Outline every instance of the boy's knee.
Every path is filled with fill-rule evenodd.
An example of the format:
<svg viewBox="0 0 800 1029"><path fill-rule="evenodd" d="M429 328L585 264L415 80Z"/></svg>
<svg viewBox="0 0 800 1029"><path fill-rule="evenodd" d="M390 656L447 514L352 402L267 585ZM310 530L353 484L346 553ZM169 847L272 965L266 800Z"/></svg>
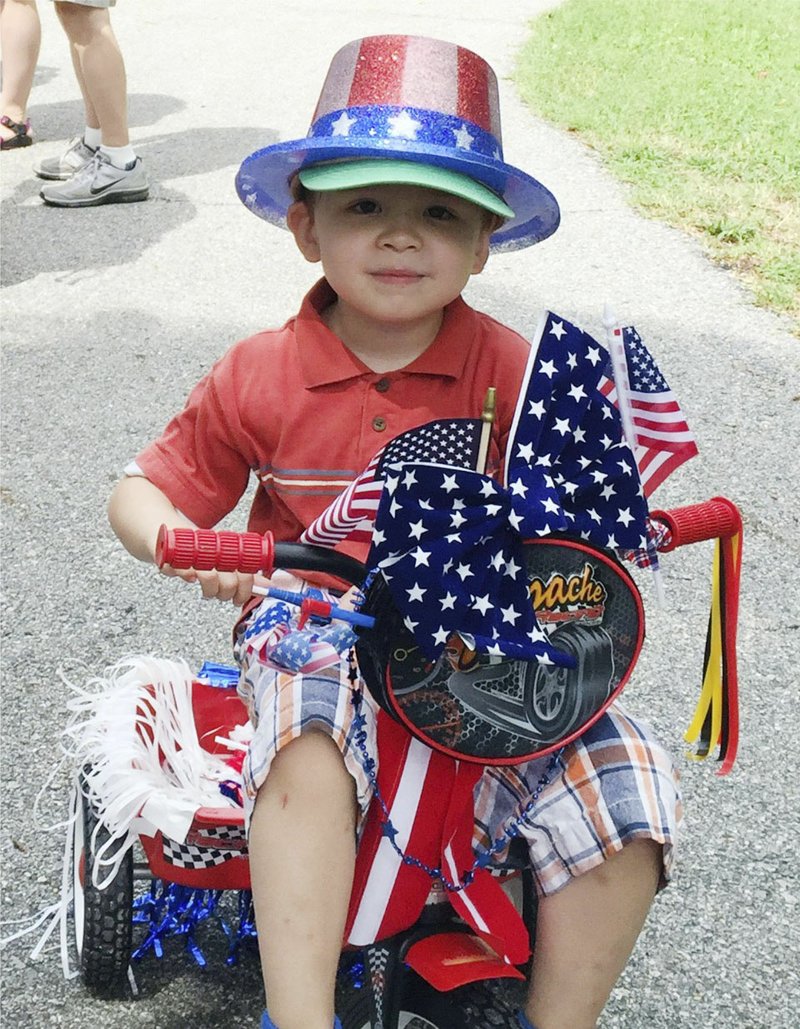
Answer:
<svg viewBox="0 0 800 1029"><path fill-rule="evenodd" d="M324 783L324 777L336 777L340 775L349 778L349 774L346 770L343 756L336 744L326 733L318 730L312 730L304 733L281 748L272 763L268 777L292 779L297 779L302 782L312 781L319 785Z"/></svg>
<svg viewBox="0 0 800 1029"><path fill-rule="evenodd" d="M287 744L273 760L265 781L258 791L256 807L266 817L273 817L279 813L283 816L293 817L293 813L298 811L315 812L317 817L322 809L351 831L356 809L356 785L345 765L343 756L332 739L321 731L306 733Z"/></svg>

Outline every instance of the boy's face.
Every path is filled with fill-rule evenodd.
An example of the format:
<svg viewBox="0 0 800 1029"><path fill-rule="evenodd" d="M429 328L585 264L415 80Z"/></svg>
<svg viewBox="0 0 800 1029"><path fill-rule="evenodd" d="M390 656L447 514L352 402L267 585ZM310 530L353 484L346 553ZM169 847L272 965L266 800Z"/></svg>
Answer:
<svg viewBox="0 0 800 1029"><path fill-rule="evenodd" d="M460 294L471 275L480 272L487 261L490 235L495 226L491 216L470 202L452 195L419 186L381 185L315 194L312 203L297 202L288 210L288 224L302 253L309 261L322 263L325 275L337 295L340 314L351 315L364 322L395 329L440 319L443 308Z"/></svg>

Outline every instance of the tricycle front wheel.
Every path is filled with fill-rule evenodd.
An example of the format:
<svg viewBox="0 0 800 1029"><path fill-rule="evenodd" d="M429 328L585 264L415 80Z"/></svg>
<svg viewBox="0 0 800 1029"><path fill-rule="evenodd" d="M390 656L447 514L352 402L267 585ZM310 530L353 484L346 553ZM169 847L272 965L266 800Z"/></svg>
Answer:
<svg viewBox="0 0 800 1029"><path fill-rule="evenodd" d="M439 992L410 969L404 969L399 1010L394 1017L389 1012L381 1010L380 1024L389 1029L496 1029L516 1024L514 1016L516 1008L494 984L478 982L445 993ZM338 1008L344 1029L371 1029L376 1023L373 1019L373 1007L376 998L371 997L369 985L365 981L359 990L350 985L339 998Z"/></svg>

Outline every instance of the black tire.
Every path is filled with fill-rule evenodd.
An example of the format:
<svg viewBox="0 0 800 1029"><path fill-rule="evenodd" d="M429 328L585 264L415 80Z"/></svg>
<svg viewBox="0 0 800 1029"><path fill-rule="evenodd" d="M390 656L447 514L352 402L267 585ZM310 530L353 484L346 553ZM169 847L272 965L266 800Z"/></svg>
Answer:
<svg viewBox="0 0 800 1029"><path fill-rule="evenodd" d="M73 840L73 871L74 899L73 916L76 946L82 979L88 989L98 997L111 998L124 996L128 988L128 972L132 951L133 876L133 852L130 848L122 859L116 874L101 890L92 882L93 856L110 838L102 823L98 825L97 814L83 791L85 787L81 776Z"/></svg>
<svg viewBox="0 0 800 1029"><path fill-rule="evenodd" d="M407 967L403 972L403 997L397 1023L387 1019L382 1022L383 1029L511 1029L518 1026L514 1015L518 1005L507 998L499 982L485 983L479 982L445 993L439 992ZM370 995L366 984L359 989L351 986L339 995L337 1007L344 1029L372 1029Z"/></svg>
<svg viewBox="0 0 800 1029"><path fill-rule="evenodd" d="M478 982L444 993L438 991L410 970L406 979L403 1004L398 1029L510 1029L518 1024L514 1017L516 1008L507 1001L498 988L499 983Z"/></svg>

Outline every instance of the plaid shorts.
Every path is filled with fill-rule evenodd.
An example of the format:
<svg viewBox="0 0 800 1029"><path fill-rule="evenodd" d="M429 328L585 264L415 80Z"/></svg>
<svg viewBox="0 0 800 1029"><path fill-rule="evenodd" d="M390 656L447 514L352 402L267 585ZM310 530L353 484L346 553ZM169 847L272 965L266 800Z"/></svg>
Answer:
<svg viewBox="0 0 800 1029"><path fill-rule="evenodd" d="M532 870L540 894L551 894L620 851L625 844L641 837L663 844L662 886L669 882L682 810L677 771L672 759L647 726L629 716L619 704L614 704L589 730L562 750L558 759L547 756L516 766L488 767L475 788L475 845L483 850L503 833L505 827L516 822L528 845ZM248 813L278 751L306 731L319 730L330 736L342 753L345 765L355 782L361 815L366 813L372 790L355 743L354 712L347 660L309 675L281 673L264 663L258 635L247 637L247 628L270 601L265 601L239 628L234 651L241 671L239 690L256 730L243 768ZM367 719L367 752L376 755L376 706L365 690L362 711Z"/></svg>

